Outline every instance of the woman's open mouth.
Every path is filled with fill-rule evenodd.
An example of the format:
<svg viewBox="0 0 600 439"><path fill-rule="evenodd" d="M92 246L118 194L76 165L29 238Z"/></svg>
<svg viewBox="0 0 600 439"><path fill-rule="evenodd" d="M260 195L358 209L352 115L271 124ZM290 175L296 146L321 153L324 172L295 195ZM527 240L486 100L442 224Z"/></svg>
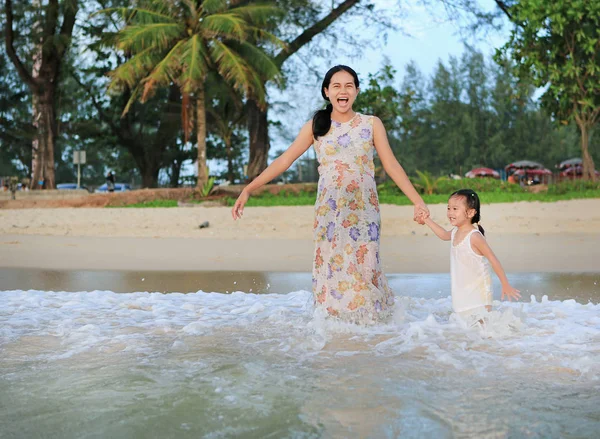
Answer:
<svg viewBox="0 0 600 439"><path fill-rule="evenodd" d="M339 98L338 97L337 102L338 104L343 107L347 106L349 102L349 98L343 97Z"/></svg>

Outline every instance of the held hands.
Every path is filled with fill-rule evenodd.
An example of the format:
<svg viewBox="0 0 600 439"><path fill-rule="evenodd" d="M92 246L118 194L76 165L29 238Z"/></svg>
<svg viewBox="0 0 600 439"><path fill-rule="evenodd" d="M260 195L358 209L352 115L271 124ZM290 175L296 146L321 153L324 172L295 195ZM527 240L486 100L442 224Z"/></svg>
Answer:
<svg viewBox="0 0 600 439"><path fill-rule="evenodd" d="M242 191L235 203L232 209L232 216L234 220L241 219L243 214L243 209L245 205L249 198L249 194L246 190L242 190Z"/></svg>
<svg viewBox="0 0 600 439"><path fill-rule="evenodd" d="M243 215L243 209L245 205L249 198L249 193L245 190L243 190L236 201L232 209L232 217L234 220L241 219ZM430 213L428 207L424 204L414 205L414 221L415 221L422 225L425 224L425 220L430 217Z"/></svg>
<svg viewBox="0 0 600 439"><path fill-rule="evenodd" d="M507 284L502 286L502 291L501 300L504 300L505 296L510 301L514 299L516 302L521 297L520 292L520 291Z"/></svg>
<svg viewBox="0 0 600 439"><path fill-rule="evenodd" d="M425 220L429 218L430 217L430 213L428 207L424 204L419 204L414 206L414 221L421 225L425 225Z"/></svg>

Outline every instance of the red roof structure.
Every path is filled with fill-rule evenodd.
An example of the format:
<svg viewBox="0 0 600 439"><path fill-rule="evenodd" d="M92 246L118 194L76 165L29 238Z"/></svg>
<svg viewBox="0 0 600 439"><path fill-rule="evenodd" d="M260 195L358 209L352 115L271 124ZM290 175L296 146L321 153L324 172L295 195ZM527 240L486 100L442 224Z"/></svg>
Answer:
<svg viewBox="0 0 600 439"><path fill-rule="evenodd" d="M500 179L500 174L496 171L490 168L482 167L478 168L476 168L471 170L465 174L465 177L469 178L486 177L491 177L496 179Z"/></svg>

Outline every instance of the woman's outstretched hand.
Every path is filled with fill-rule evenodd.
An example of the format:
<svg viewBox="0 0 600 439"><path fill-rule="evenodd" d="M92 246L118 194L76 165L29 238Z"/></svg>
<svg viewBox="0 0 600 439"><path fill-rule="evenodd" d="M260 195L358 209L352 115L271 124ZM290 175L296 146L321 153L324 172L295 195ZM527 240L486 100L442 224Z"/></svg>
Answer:
<svg viewBox="0 0 600 439"><path fill-rule="evenodd" d="M243 210L245 205L249 198L249 193L244 189L239 196L236 201L232 209L232 216L234 220L241 219L243 214Z"/></svg>
<svg viewBox="0 0 600 439"><path fill-rule="evenodd" d="M426 219L430 217L430 213L428 207L424 204L418 204L414 206L414 221L422 225L424 224Z"/></svg>

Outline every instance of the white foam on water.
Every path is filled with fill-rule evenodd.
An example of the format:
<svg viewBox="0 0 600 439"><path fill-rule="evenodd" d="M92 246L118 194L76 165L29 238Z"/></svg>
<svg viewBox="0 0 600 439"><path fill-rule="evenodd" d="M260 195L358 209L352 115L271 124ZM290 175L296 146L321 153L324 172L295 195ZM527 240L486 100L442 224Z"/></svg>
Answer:
<svg viewBox="0 0 600 439"><path fill-rule="evenodd" d="M280 432L282 436L365 436L417 437L431 433L437 436L559 436L568 431L584 437L599 424L598 396L600 388L600 304L531 299L523 303L494 302L494 310L481 322L466 322L452 312L450 298L434 299L397 297L394 314L387 323L364 327L332 320L314 309L312 293L303 290L284 294L219 293L199 292L190 294L141 292L126 294L109 292L1 291L0 296L0 392L10 392L11 403L0 422L14 422L10 430L38 434L27 421L36 407L47 410L46 399L58 398L67 407L53 425L43 425L58 437L73 437L62 430L68 416L81 416L81 407L93 415L95 436L110 437L122 433L119 426L139 426L138 435L159 434L161 428L172 428L212 438L230 434L258 436ZM134 410L146 398L169 405L148 419L147 408ZM512 422L514 405L519 405L520 423ZM188 407L203 407L202 412L185 413ZM41 388L43 398L35 398Z"/></svg>
<svg viewBox="0 0 600 439"><path fill-rule="evenodd" d="M469 324L451 312L450 299L397 298L395 314L389 323L366 327L335 321L313 310L311 292L301 291L284 294L255 294L240 292L226 294L199 292L191 294L142 292L127 294L99 291L73 293L42 291L0 291L0 346L7 354L20 339L34 336L54 338L59 344L48 351L42 344L40 353L46 360L61 359L93 349L111 350L112 345L144 354L148 339L169 334L171 349L186 349L185 342L175 339L179 336L207 336L228 328L244 328L248 333L255 332L256 343L276 340L281 351L297 350L315 354L342 333L363 340L381 340L369 345L370 353L379 356L393 356L417 350L422 351L427 360L460 369L470 368L484 375L501 364L510 369L569 370L582 378L596 380L600 377L600 305L578 303L574 300L552 301L545 296L539 303L532 295L529 302L519 303L497 302L484 323ZM354 355L353 351L338 351L337 356ZM35 349L29 349L28 353L35 354Z"/></svg>

